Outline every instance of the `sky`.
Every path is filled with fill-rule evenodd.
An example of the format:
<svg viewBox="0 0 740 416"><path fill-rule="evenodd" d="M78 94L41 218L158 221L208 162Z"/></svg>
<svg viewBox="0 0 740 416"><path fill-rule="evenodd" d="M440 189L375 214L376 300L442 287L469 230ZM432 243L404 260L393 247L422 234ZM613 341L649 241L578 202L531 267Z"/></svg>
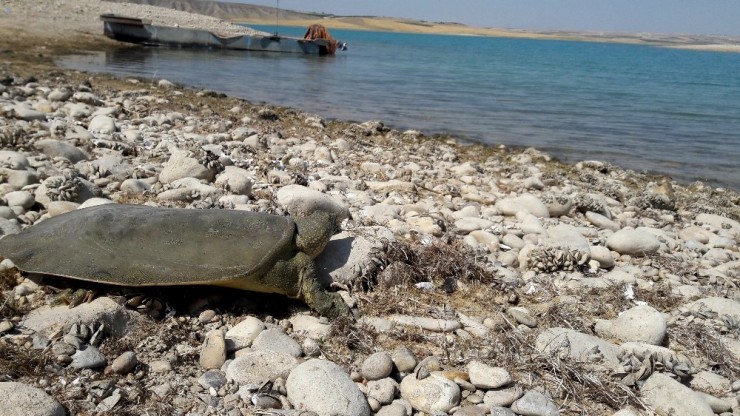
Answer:
<svg viewBox="0 0 740 416"><path fill-rule="evenodd" d="M341 15L364 15L411 18L420 20L454 22L485 27L543 30L569 30L665 33L740 35L740 0L373 0L359 1L337 0L281 0L280 8L302 11L319 12ZM234 2L276 6L276 0L226 0Z"/></svg>

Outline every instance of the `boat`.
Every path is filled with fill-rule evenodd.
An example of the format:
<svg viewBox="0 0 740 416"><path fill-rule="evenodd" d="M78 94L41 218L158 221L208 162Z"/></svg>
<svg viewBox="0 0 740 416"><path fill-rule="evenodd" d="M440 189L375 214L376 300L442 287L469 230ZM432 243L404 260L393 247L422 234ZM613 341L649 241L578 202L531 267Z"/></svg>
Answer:
<svg viewBox="0 0 740 416"><path fill-rule="evenodd" d="M200 47L239 50L324 55L332 55L339 49L344 49L344 44L333 39L322 25L311 25L303 38L274 35L253 35L221 36L215 33L205 30L176 27L152 25L150 20L111 14L104 14L100 16L104 26L104 34L111 39L123 42L147 45L161 45L183 47Z"/></svg>

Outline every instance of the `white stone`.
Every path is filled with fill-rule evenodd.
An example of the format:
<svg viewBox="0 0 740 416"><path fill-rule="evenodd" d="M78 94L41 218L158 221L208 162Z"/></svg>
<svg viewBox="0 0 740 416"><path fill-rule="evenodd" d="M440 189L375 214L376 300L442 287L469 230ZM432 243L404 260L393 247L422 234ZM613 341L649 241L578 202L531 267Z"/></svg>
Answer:
<svg viewBox="0 0 740 416"><path fill-rule="evenodd" d="M587 211L585 215L587 220L592 224L598 228L603 229L614 231L618 231L621 227L619 224L603 215L591 211Z"/></svg>
<svg viewBox="0 0 740 416"><path fill-rule="evenodd" d="M499 367L492 367L479 361L470 361L467 367L470 378L470 381L476 388L485 390L498 388L506 385L512 382L511 376L505 368Z"/></svg>
<svg viewBox="0 0 740 416"><path fill-rule="evenodd" d="M740 302L730 299L718 297L707 297L695 301L685 306L693 311L697 311L704 307L720 315L727 315L739 320L740 320Z"/></svg>
<svg viewBox="0 0 740 416"><path fill-rule="evenodd" d="M411 374L404 377L400 385L401 396L405 399L408 400L414 409L430 414L443 413L447 413L453 408L460 404L461 392L458 385L445 377L440 372L432 372L428 377L418 380L416 374Z"/></svg>
<svg viewBox="0 0 740 416"><path fill-rule="evenodd" d="M306 217L316 211L328 212L336 215L338 223L349 217L349 212L347 208L337 200L326 194L298 185L288 185L279 189L277 193L277 202L293 216L302 217Z"/></svg>
<svg viewBox="0 0 740 416"><path fill-rule="evenodd" d="M331 330L331 325L323 322L319 319L310 315L295 315L289 319L292 325L294 333L304 335L315 340L324 340L328 338Z"/></svg>
<svg viewBox="0 0 740 416"><path fill-rule="evenodd" d="M28 314L23 322L24 327L46 335L57 328L70 326L75 323L81 323L87 325L91 325L95 323L104 323L112 336L120 337L135 329L140 319L139 314L129 310L107 297L100 297L89 303L84 303L74 308L70 308L66 305L53 307L45 306L32 311Z"/></svg>
<svg viewBox="0 0 740 416"><path fill-rule="evenodd" d="M82 151L70 143L52 139L46 139L34 143L35 147L51 158L59 157L63 157L74 163L88 159L88 156Z"/></svg>
<svg viewBox="0 0 740 416"><path fill-rule="evenodd" d="M606 247L602 246L590 246L591 259L595 260L599 263L599 267L603 269L610 269L615 266L615 261L612 255L610 250Z"/></svg>
<svg viewBox="0 0 740 416"><path fill-rule="evenodd" d="M345 415L370 416L371 412L366 398L357 386L343 369L334 363L325 360L311 359L292 370L286 381L286 386L288 399L297 410L310 411L315 412L320 415Z"/></svg>
<svg viewBox="0 0 740 416"><path fill-rule="evenodd" d="M120 189L122 193L133 195L140 195L146 192L151 190L151 184L145 180L139 179L127 179L121 184Z"/></svg>
<svg viewBox="0 0 740 416"><path fill-rule="evenodd" d="M245 319L227 331L225 335L227 350L231 352L251 346L254 340L261 332L265 330L265 326L263 322L257 318L252 316L247 316Z"/></svg>
<svg viewBox="0 0 740 416"><path fill-rule="evenodd" d="M50 416L64 416L66 413L61 405L53 398L41 389L26 384L15 382L0 382L0 413L11 415Z"/></svg>
<svg viewBox="0 0 740 416"><path fill-rule="evenodd" d="M665 337L667 329L667 322L664 316L652 307L646 305L636 306L620 314L616 319L611 321L605 320L596 320L595 331L600 337L605 338L614 337L626 342L642 342L654 345L661 345Z"/></svg>
<svg viewBox="0 0 740 416"><path fill-rule="evenodd" d="M300 345L281 330L276 328L271 329L267 329L259 333L252 343L252 350L257 351L262 351L282 353L290 355L294 357L298 357L302 356L302 349Z"/></svg>
<svg viewBox="0 0 740 416"><path fill-rule="evenodd" d="M530 390L524 394L524 396L517 400L512 404L511 408L516 414L526 416L559 416L559 410L556 404L548 397L536 390Z"/></svg>
<svg viewBox="0 0 740 416"><path fill-rule="evenodd" d="M218 369L223 365L226 359L226 355L227 351L223 332L220 329L207 332L200 352L199 363L201 367L207 370Z"/></svg>
<svg viewBox="0 0 740 416"><path fill-rule="evenodd" d="M210 182L214 179L214 172L203 165L196 159L189 156L188 152L180 151L176 151L165 164L163 169L159 176L160 182L167 184L175 181L179 179L190 177L198 179L205 179Z"/></svg>
<svg viewBox="0 0 740 416"><path fill-rule="evenodd" d="M93 117L88 126L88 131L95 134L104 134L109 135L117 131L115 120L111 117L107 115L98 115Z"/></svg>
<svg viewBox="0 0 740 416"><path fill-rule="evenodd" d="M596 346L605 363L616 366L619 362L617 355L619 350L617 346L611 343L594 336L586 334L571 329L555 327L547 329L541 332L537 337L535 341L535 348L540 352L557 354L566 353L571 359L589 362L589 356L593 351Z"/></svg>
<svg viewBox="0 0 740 416"><path fill-rule="evenodd" d="M669 414L673 416L713 416L714 413L711 408L702 398L699 394L663 373L657 372L650 376L641 388L642 398L653 410L660 414Z"/></svg>
<svg viewBox="0 0 740 416"><path fill-rule="evenodd" d="M628 229L623 229L610 236L607 240L607 247L616 252L633 256L646 256L656 253L660 247L660 241L652 234L642 230Z"/></svg>
<svg viewBox="0 0 740 416"><path fill-rule="evenodd" d="M253 181L249 174L249 172L244 169L233 166L226 166L224 172L219 175L215 181L215 186L221 189L227 190L235 194L250 196L252 189Z"/></svg>
<svg viewBox="0 0 740 416"><path fill-rule="evenodd" d="M14 191L8 193L4 195L5 200L8 206L18 206L27 209L35 204L35 198L30 192L26 191Z"/></svg>
<svg viewBox="0 0 740 416"><path fill-rule="evenodd" d="M299 365L298 359L288 354L266 351L250 351L236 358L226 367L226 375L227 379L234 382L239 385L260 385L267 381L274 381L278 378L287 378L291 373L291 371Z"/></svg>
<svg viewBox="0 0 740 416"><path fill-rule="evenodd" d="M549 218L549 211L547 207L537 196L527 194L517 197L500 199L496 204L496 206L504 215L511 216L515 216L519 212L525 212L543 218Z"/></svg>

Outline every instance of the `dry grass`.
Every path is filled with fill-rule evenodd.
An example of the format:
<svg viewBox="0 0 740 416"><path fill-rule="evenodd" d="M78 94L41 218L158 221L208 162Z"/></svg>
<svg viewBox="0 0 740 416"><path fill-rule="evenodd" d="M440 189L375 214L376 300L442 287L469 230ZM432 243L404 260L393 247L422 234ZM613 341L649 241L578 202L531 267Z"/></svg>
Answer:
<svg viewBox="0 0 740 416"><path fill-rule="evenodd" d="M725 377L731 380L737 380L740 376L740 362L723 343L721 334L714 329L702 324L691 323L686 325L673 325L668 328L668 336L671 342L681 345L692 355L697 356L706 361L712 371Z"/></svg>
<svg viewBox="0 0 740 416"><path fill-rule="evenodd" d="M509 370L519 375L518 383L531 388L542 386L557 400L563 414L585 415L602 414L610 414L631 405L638 408L645 408L635 391L611 379L606 370L586 362L560 358L557 354L540 354L534 348L534 333L515 330L508 330L498 334L493 344L495 347L489 360L493 363L509 363Z"/></svg>
<svg viewBox="0 0 740 416"><path fill-rule="evenodd" d="M44 372L44 367L50 362L46 354L21 346L14 345L0 339L0 381L11 381L26 377L35 377Z"/></svg>

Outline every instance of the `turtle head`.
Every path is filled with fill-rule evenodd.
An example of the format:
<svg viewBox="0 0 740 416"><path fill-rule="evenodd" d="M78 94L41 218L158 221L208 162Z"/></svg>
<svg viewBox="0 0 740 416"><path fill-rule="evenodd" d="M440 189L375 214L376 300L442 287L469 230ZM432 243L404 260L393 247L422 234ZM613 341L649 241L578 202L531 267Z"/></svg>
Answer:
<svg viewBox="0 0 740 416"><path fill-rule="evenodd" d="M277 193L278 203L285 208L297 225L296 244L299 250L313 258L319 255L328 243L330 239L339 229L339 223L349 217L349 210L329 195L298 185L289 185L280 189Z"/></svg>
<svg viewBox="0 0 740 416"><path fill-rule="evenodd" d="M332 236L339 231L339 216L335 213L324 211L315 211L306 216L293 217L297 227L296 244L299 250L312 258L317 257L324 249Z"/></svg>

